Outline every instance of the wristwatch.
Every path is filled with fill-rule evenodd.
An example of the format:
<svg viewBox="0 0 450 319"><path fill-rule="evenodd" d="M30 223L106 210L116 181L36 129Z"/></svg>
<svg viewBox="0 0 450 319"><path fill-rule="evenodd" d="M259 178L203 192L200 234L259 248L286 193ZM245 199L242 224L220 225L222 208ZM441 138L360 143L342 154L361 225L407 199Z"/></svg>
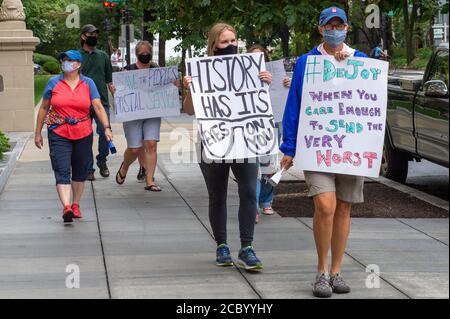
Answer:
<svg viewBox="0 0 450 319"><path fill-rule="evenodd" d="M105 130L109 128L112 132L112 129L110 125L107 126L105 126L104 129Z"/></svg>

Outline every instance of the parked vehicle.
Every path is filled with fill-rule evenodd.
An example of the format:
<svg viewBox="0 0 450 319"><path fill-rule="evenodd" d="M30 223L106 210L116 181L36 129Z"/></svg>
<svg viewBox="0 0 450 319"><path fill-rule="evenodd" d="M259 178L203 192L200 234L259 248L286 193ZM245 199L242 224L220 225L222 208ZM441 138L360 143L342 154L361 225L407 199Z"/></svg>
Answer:
<svg viewBox="0 0 450 319"><path fill-rule="evenodd" d="M440 165L449 167L449 49L448 44L436 49L428 64L422 79L390 79L388 86L388 102L386 135L381 170L381 175L402 183L406 181L409 161L425 159Z"/></svg>
<svg viewBox="0 0 450 319"><path fill-rule="evenodd" d="M34 75L37 75L41 73L42 69L40 65L38 64L34 64Z"/></svg>

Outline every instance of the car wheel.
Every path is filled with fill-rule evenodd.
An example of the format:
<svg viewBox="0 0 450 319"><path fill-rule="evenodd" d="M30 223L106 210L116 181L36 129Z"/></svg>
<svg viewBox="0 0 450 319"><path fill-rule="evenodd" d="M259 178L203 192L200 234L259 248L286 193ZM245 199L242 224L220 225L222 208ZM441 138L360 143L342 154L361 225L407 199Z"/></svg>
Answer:
<svg viewBox="0 0 450 319"><path fill-rule="evenodd" d="M386 137L384 145L382 160L380 171L380 175L390 179L404 184L407 178L408 170L408 165L409 161L406 153L396 150L392 147L388 139Z"/></svg>

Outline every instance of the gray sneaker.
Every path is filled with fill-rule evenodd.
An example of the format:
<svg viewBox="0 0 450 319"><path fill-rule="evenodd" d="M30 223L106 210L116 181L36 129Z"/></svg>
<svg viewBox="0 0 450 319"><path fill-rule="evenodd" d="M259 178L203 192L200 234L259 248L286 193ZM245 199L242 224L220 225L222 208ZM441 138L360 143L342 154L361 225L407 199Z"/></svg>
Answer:
<svg viewBox="0 0 450 319"><path fill-rule="evenodd" d="M332 296L332 292L333 292L332 288L330 284L330 277L328 273L320 273L318 274L317 274L315 283L313 285L313 294L315 297L324 298L328 298Z"/></svg>
<svg viewBox="0 0 450 319"><path fill-rule="evenodd" d="M351 290L350 288L343 279L339 272L336 274L331 276L330 280L330 284L334 293L341 294L349 293Z"/></svg>

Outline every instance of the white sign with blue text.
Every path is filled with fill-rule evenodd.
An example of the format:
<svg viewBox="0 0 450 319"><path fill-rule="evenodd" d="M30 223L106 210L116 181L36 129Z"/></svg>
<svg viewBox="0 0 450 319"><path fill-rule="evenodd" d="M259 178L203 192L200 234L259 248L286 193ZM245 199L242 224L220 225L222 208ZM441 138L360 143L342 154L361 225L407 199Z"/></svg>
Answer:
<svg viewBox="0 0 450 319"><path fill-rule="evenodd" d="M113 73L113 83L116 88L116 92L114 96L114 112L111 113L111 121L118 123L141 119L160 117L168 117L180 115L181 103L178 88L174 83L179 77L178 69L175 67L153 68Z"/></svg>

